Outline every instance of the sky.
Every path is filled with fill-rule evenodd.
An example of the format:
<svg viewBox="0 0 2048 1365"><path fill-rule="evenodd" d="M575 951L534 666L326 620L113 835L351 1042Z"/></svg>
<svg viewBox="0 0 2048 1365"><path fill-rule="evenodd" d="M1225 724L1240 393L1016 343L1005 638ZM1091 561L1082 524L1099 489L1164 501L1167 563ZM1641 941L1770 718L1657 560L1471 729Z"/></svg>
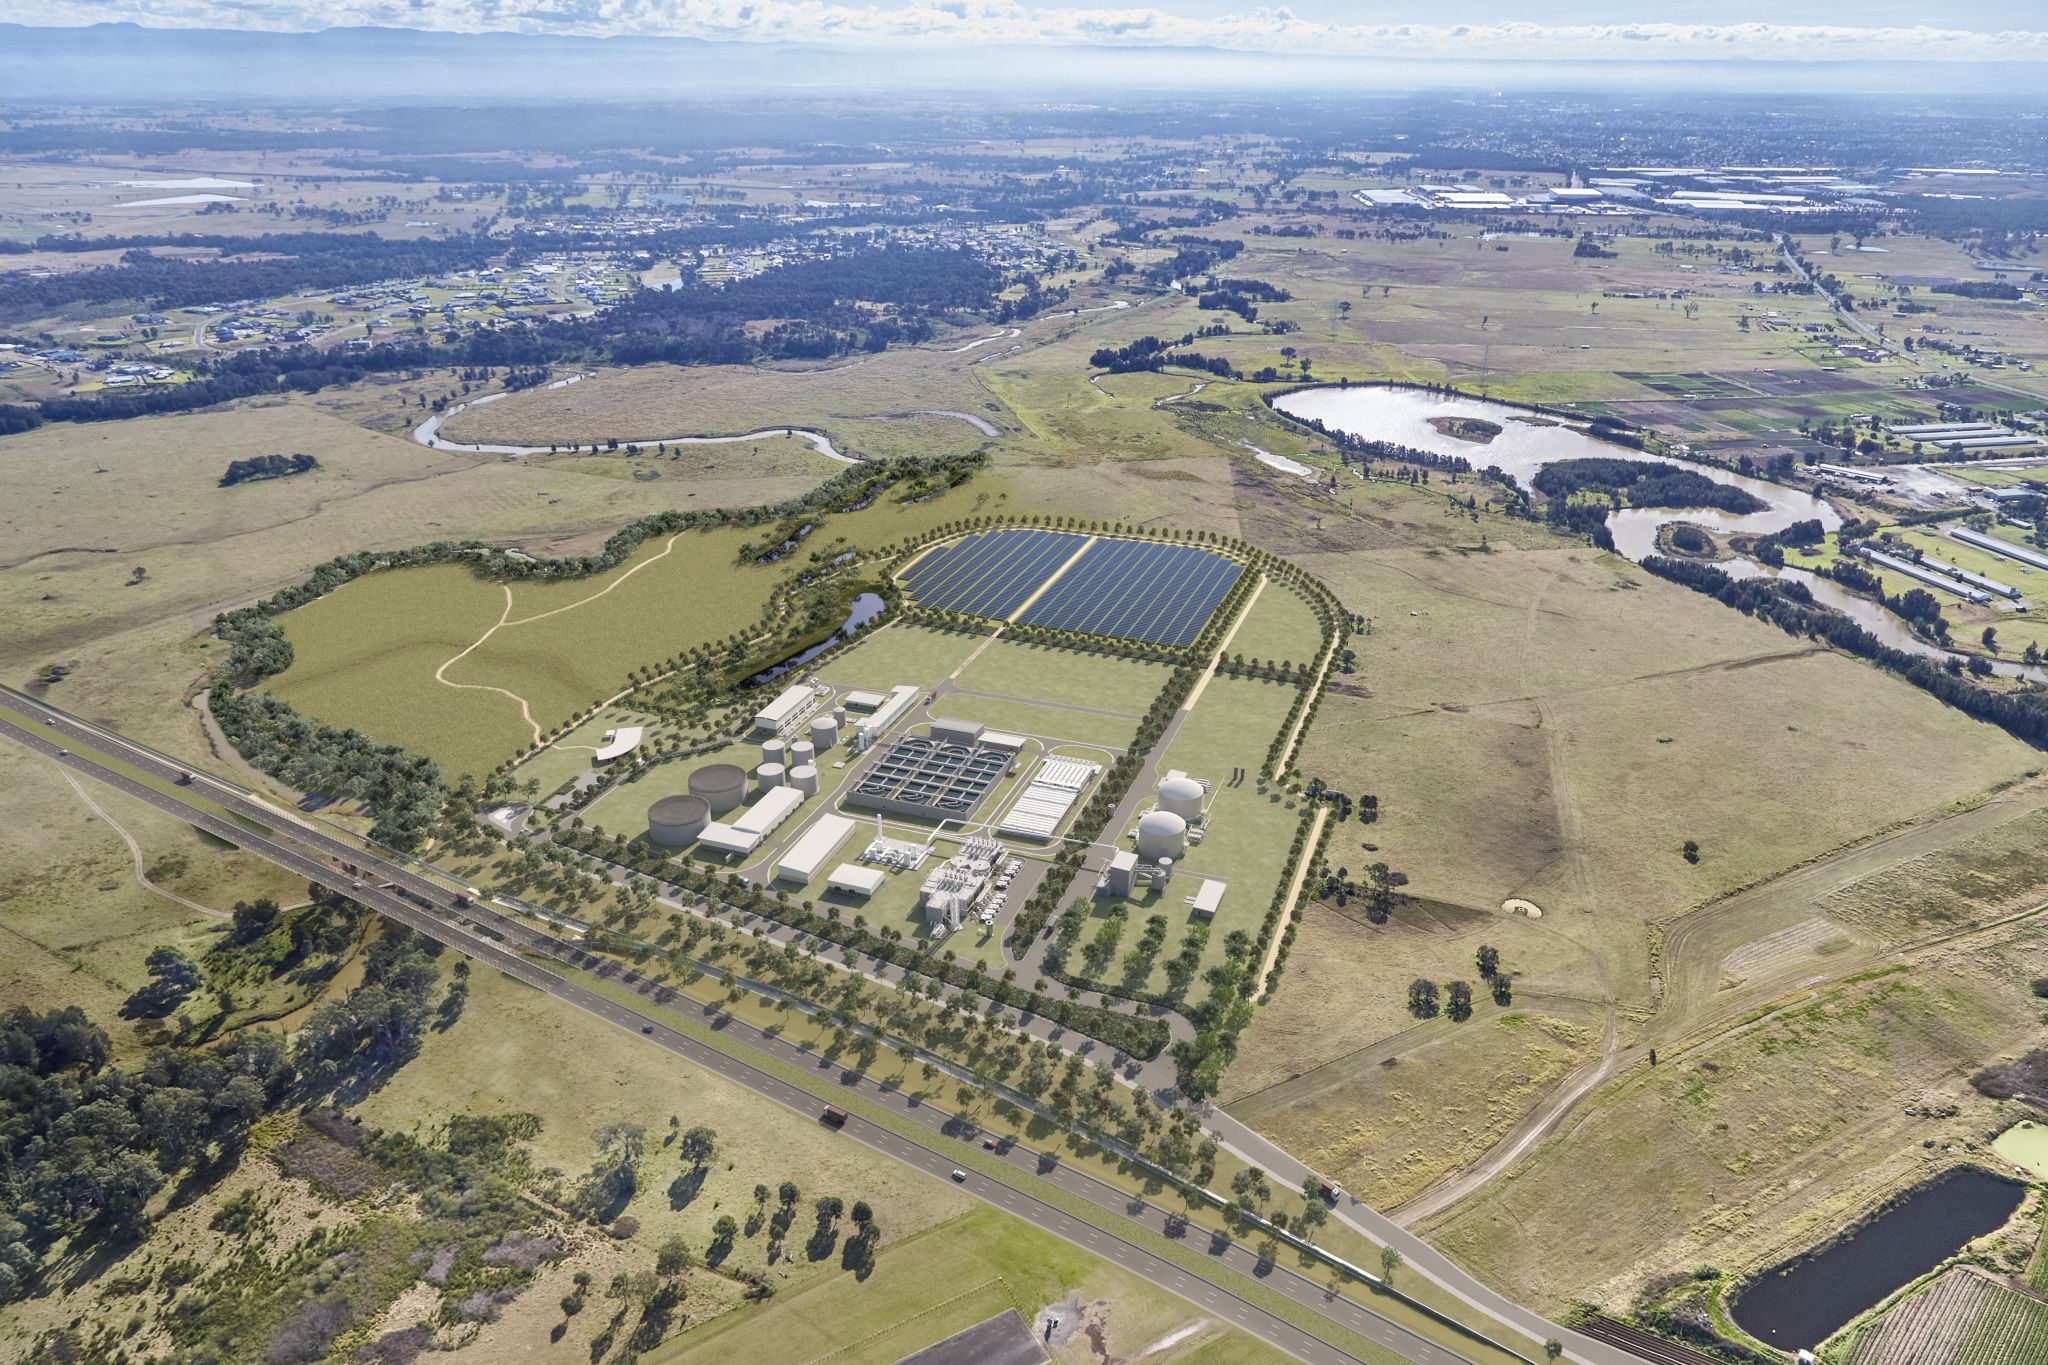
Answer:
<svg viewBox="0 0 2048 1365"><path fill-rule="evenodd" d="M353 26L597 36L658 36L835 46L920 47L1011 45L1203 48L1285 55L1541 60L1870 60L2048 62L2048 0L1662 0L1291 0L1284 4L1221 0L677 0L152 0L145 13L131 0L0 0L0 21L57 27L140 20L149 26L296 31Z"/></svg>

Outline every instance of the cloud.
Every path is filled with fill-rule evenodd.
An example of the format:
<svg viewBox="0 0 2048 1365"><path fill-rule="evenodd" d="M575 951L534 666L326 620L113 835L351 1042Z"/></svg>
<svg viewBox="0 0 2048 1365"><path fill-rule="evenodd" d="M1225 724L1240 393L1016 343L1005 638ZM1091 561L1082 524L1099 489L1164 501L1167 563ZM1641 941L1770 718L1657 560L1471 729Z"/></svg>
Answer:
<svg viewBox="0 0 2048 1365"><path fill-rule="evenodd" d="M841 0L464 0L407 0L402 11L389 0L154 0L150 25L295 31L401 22L407 27L448 32L511 32L588 36L661 36L733 41L882 46L1014 45L1209 48L1280 55L1562 60L1645 59L2048 61L2048 30L1992 32L1947 28L1755 23L1647 23L1562 25L1520 21L1442 24L1329 22L1304 19L1282 5L1213 16L1178 15L1153 6L1035 7L1017 0L903 0L899 3L845 3ZM0 0L0 19L23 23L71 25L133 20L130 0Z"/></svg>

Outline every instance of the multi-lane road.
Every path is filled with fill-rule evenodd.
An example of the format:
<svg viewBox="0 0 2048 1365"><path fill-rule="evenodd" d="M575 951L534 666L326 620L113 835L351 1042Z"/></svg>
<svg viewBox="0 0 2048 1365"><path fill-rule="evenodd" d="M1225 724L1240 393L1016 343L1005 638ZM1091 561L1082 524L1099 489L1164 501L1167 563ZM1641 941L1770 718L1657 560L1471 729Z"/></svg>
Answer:
<svg viewBox="0 0 2048 1365"><path fill-rule="evenodd" d="M850 1114L843 1133L937 1179L957 1182L968 1192L1183 1297L1209 1315L1314 1365L1398 1358L1424 1365L1455 1365L1462 1356L1229 1239L1187 1227L1169 1212L1022 1145L987 1152L958 1118L692 1001L643 999L633 1008L546 967L537 958L572 966L597 960L535 926L458 899L453 884L365 850L234 786L15 692L0 697L26 724L0 715L0 735L300 875L331 885L342 879L337 863L362 870L350 896L407 927L819 1122L825 1096L853 1095L890 1113L890 1127ZM1560 1332L1573 1357L1602 1365L1638 1365L1638 1356ZM819 1084L803 1089L778 1074L787 1066L809 1072ZM1184 1253L1172 1259L1157 1253L1155 1234L1175 1240ZM1292 1304L1291 1321L1260 1305L1275 1294ZM1359 1355L1345 1346L1360 1338L1373 1346ZM1089 1207L1089 1219L1069 1212L1077 1199Z"/></svg>

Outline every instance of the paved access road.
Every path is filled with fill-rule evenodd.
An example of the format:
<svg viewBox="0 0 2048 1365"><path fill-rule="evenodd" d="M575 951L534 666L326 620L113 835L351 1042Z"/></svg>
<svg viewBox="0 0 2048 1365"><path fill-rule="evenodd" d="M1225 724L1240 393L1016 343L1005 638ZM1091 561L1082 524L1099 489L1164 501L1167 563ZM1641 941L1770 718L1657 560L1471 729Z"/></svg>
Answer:
<svg viewBox="0 0 2048 1365"><path fill-rule="evenodd" d="M1240 1298L1227 1284L1239 1275L1308 1309L1321 1321L1352 1331L1417 1365L1454 1365L1463 1357L1330 1292L1326 1286L1262 1258L1235 1240L1175 1228L1171 1214L1022 1145L996 1154L978 1148L975 1131L936 1106L923 1104L719 1013L709 1023L733 1051L711 1047L659 1019L708 1008L682 999L638 1012L541 966L507 944L546 954L581 951L509 917L477 907L457 908L447 886L297 821L234 786L200 776L186 796L136 779L90 756L67 751L66 738L97 748L161 782L176 782L182 767L101 727L85 724L12 693L8 703L51 728L24 727L0 717L1 735L313 881L335 884L337 858L393 883L350 888L350 896L407 927L670 1051L816 1120L822 1101L735 1054L749 1053L825 1073L833 1085L889 1110L927 1134L914 1140L855 1116L846 1121L845 1135L944 1181L960 1168L964 1190L1186 1299L1214 1317L1314 1365L1363 1364L1361 1358ZM1223 1283L1213 1283L1029 1192L1034 1182L1049 1185L1147 1231L1185 1238L1190 1250L1205 1256ZM971 1149L979 1160L998 1159L1014 1174L1014 1184L960 1166L957 1154ZM277 831L266 835L200 806L215 805Z"/></svg>

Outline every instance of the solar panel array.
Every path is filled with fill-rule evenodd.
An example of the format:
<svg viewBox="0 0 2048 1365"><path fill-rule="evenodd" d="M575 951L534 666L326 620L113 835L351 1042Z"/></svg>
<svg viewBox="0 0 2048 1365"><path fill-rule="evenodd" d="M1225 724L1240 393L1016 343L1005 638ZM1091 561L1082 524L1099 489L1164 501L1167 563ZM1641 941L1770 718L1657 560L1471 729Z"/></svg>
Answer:
<svg viewBox="0 0 2048 1365"><path fill-rule="evenodd" d="M1176 647L1192 644L1242 571L1240 564L1215 553L1188 545L1109 539L1092 544L1045 594L1018 618L1022 623Z"/></svg>
<svg viewBox="0 0 2048 1365"><path fill-rule="evenodd" d="M902 576L919 606L995 618L1007 618L1043 584L1083 543L1083 538L1069 533L1043 530L1015 529L975 533L922 559Z"/></svg>
<svg viewBox="0 0 2048 1365"><path fill-rule="evenodd" d="M1026 624L1178 647L1193 643L1241 572L1241 565L1219 554L1187 545L1113 539L1098 540L1076 556L1086 538L1071 532L1013 529L976 533L926 556L902 576L913 598L924 607L1000 619L1012 617L1071 558L1065 573L1016 618Z"/></svg>

